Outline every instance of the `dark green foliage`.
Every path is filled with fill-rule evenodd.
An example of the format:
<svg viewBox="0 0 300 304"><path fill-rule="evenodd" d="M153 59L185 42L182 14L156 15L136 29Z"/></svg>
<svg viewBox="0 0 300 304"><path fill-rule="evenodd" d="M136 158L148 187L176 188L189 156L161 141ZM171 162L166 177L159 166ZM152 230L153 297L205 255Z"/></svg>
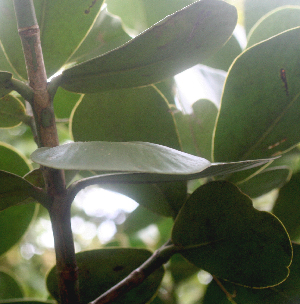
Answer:
<svg viewBox="0 0 300 304"><path fill-rule="evenodd" d="M45 206L40 215L48 211L53 225L57 263L47 275L47 288L52 297L59 302L63 281L70 285L76 282L73 239L65 233L69 228L68 209L79 191L93 184L131 197L140 205L118 228L118 235L107 245L115 247L83 251L76 254L79 270L79 291L82 303L102 304L95 298L121 294L105 303L128 303L182 304L178 291L187 280L194 281L200 268L213 275L215 280L206 287L197 282L198 296L195 303L250 303L297 303L300 298L299 283L300 251L297 243L300 233L299 191L300 187L298 146L300 141L299 6L282 6L286 4L300 5L300 1L245 0L244 14L246 30L249 34L246 49L242 50L236 37L231 35L237 23L237 8L223 1L215 0L192 1L188 0L106 0L107 7L99 0L34 1L36 17L39 24L46 71L49 77L62 68L62 74L49 79L48 88L52 104L46 108L31 80L29 88L17 24L31 26L33 20L20 13L21 4L30 6L31 0L0 0L0 129L0 140L12 143L30 157L25 157L12 145L0 142L0 254L6 267L10 267L10 252L25 234L37 212L36 202ZM200 63L194 71L207 79L205 86L198 85L202 91L223 92L221 99L213 102L205 96L196 101L178 94L174 75ZM0 303L52 303L41 299L27 298L17 278L9 271L0 269ZM254 199L272 191L268 209L275 203L272 213L256 209L257 203ZM147 243L141 236L141 230L150 226L157 232L157 240ZM54 110L61 146L50 141L56 134L47 134L47 128L52 126ZM223 89L224 76L213 80L211 75L222 72L204 73L207 66L228 71ZM40 112L48 114L47 125L40 120ZM194 104L186 106L193 112L184 112L186 99ZM67 188L62 182L60 172L65 172ZM38 134L39 148L31 151ZM11 138L15 130L20 130L16 141ZM18 22L14 14L13 2L16 7ZM32 139L27 138L30 129L33 133ZM63 262L68 270L61 272ZM25 141L29 144L25 149L21 143ZM135 247L150 247L151 251ZM77 298L75 291L69 298Z"/></svg>

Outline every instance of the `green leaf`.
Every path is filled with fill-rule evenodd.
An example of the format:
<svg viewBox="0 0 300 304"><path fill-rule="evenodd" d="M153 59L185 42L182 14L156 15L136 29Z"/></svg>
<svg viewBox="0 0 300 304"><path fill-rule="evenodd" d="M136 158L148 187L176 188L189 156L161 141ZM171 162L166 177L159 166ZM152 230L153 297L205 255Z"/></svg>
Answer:
<svg viewBox="0 0 300 304"><path fill-rule="evenodd" d="M26 114L25 113L25 108L22 102L18 99L10 95L8 95L0 99L0 128L7 128L16 126L20 124L24 119Z"/></svg>
<svg viewBox="0 0 300 304"><path fill-rule="evenodd" d="M287 278L292 258L292 249L288 234L280 221L272 214L254 209L248 196L241 193L237 187L228 182L219 181L209 183L197 189L187 201L180 211L175 221L172 234L172 241L181 251L182 255L194 264L216 276L241 285L259 288L273 286L279 284Z"/></svg>
<svg viewBox="0 0 300 304"><path fill-rule="evenodd" d="M300 6L284 6L276 9L270 12L266 15L261 18L254 26L249 33L247 47L249 47L255 44L271 37L280 33L284 31L295 27L300 26L300 20L299 22L300 14Z"/></svg>
<svg viewBox="0 0 300 304"><path fill-rule="evenodd" d="M19 282L17 280L13 275L2 269L0 272L0 300L4 299L21 298L23 297L24 293Z"/></svg>
<svg viewBox="0 0 300 304"><path fill-rule="evenodd" d="M131 33L136 34L140 33L167 16L173 13L194 2L194 0L174 0L170 1L152 0L128 0L125 2L121 0L109 0L106 1L109 11L115 15L117 15L121 18L125 28Z"/></svg>
<svg viewBox="0 0 300 304"><path fill-rule="evenodd" d="M87 303L98 297L123 279L144 262L152 255L150 251L142 249L135 249L119 248L117 249L103 249L83 252L76 254L77 261L79 269L80 293L80 298L83 303ZM148 302L155 294L161 282L164 272L163 267L161 267L153 273L139 286L122 296L120 300L113 301L115 304L122 303L143 304ZM54 298L59 300L59 293L57 287L57 283L56 268L52 268L47 278L47 286L49 291Z"/></svg>
<svg viewBox="0 0 300 304"><path fill-rule="evenodd" d="M248 33L258 20L266 14L275 9L278 7L288 5L299 5L299 0L274 0L270 1L252 0L245 0L244 8L245 20L245 28L247 33Z"/></svg>
<svg viewBox="0 0 300 304"><path fill-rule="evenodd" d="M168 270L170 270L173 279L175 284L177 285L181 282L187 279L198 272L199 268L189 262L180 255L175 255L174 254L170 260L170 264Z"/></svg>
<svg viewBox="0 0 300 304"><path fill-rule="evenodd" d="M112 172L135 172L144 173L185 175L199 172L210 166L210 162L205 159L184 153L174 149L159 145L142 142L76 142L63 145L53 148L41 148L37 150L31 155L31 159L35 162L42 165L53 168L69 170L94 170Z"/></svg>
<svg viewBox="0 0 300 304"><path fill-rule="evenodd" d="M73 109L78 101L82 98L82 95L70 92L63 89L59 87L54 97L53 104L55 115L58 118L69 118Z"/></svg>
<svg viewBox="0 0 300 304"><path fill-rule="evenodd" d="M241 190L243 192L250 196L250 197L255 198L267 193L276 188L280 188L290 179L291 175L291 170L285 166L279 167L271 167L264 170L248 180L238 183L238 186Z"/></svg>
<svg viewBox="0 0 300 304"><path fill-rule="evenodd" d="M144 86L157 82L174 75L206 59L221 47L231 35L236 23L236 9L224 2L215 0L197 2L172 15L167 17L121 47L101 56L68 69L64 71L60 80L63 88L72 91L84 93L92 93L111 89L115 89Z"/></svg>
<svg viewBox="0 0 300 304"><path fill-rule="evenodd" d="M204 99L202 99L193 104L193 114L185 115L181 112L175 113L175 119L183 149L183 151L206 158L207 159L211 159L211 151L213 132L218 111L215 105L211 101Z"/></svg>
<svg viewBox="0 0 300 304"><path fill-rule="evenodd" d="M46 68L49 77L53 75L63 65L76 49L81 44L98 14L103 1L80 0L50 1L43 0L34 2L37 18L41 33L41 40ZM27 75L21 43L17 28L17 24L12 0L2 0L0 6L0 38L5 56L0 56L0 65L1 69L8 67L10 72L13 72L15 77L22 79L26 79Z"/></svg>
<svg viewBox="0 0 300 304"><path fill-rule="evenodd" d="M234 285L224 281L220 280L223 286L230 294L234 295L233 300L238 304L254 304L261 303L284 304L295 304L300 302L300 282L299 278L300 266L300 245L293 243L293 262L290 268L290 274L286 281L279 285L278 286L264 289L252 289ZM202 304L228 304L230 303L225 294L213 280L208 287Z"/></svg>
<svg viewBox="0 0 300 304"><path fill-rule="evenodd" d="M0 170L7 171L17 175L22 176L29 172L31 166L27 158L18 151L12 146L6 143L0 142Z"/></svg>
<svg viewBox="0 0 300 304"><path fill-rule="evenodd" d="M8 209L4 210L0 212L0 255L1 255L11 248L14 245L18 242L26 231L32 220L35 213L36 208L36 204L28 204L26 205L14 206ZM12 173L21 176L25 175L30 169L28 161L26 158L19 153L12 147L6 144L2 143L0 146L0 170L10 171ZM9 176L9 173L6 174Z"/></svg>
<svg viewBox="0 0 300 304"><path fill-rule="evenodd" d="M134 211L129 214L126 220L123 225L123 232L130 235L148 226L161 220L162 220L162 216L156 213L154 213L146 208L142 206L138 206Z"/></svg>
<svg viewBox="0 0 300 304"><path fill-rule="evenodd" d="M24 235L37 211L36 204L30 202L30 204L15 206L0 212L0 255L4 254L7 251L18 242L19 242L23 235Z"/></svg>
<svg viewBox="0 0 300 304"><path fill-rule="evenodd" d="M101 187L109 190L121 193L131 198L141 205L154 212L161 215L166 216L170 216L175 217L182 205L185 201L187 194L187 189L186 182L174 182L172 183L144 184L107 184L101 185Z"/></svg>
<svg viewBox="0 0 300 304"><path fill-rule="evenodd" d="M204 62L204 64L214 68L223 70L227 71L235 59L242 51L241 45L239 43L234 34L230 38L223 47L214 54L214 55Z"/></svg>
<svg viewBox="0 0 300 304"><path fill-rule="evenodd" d="M220 112L218 117L214 140L214 161L233 161L247 159L265 158L281 154L295 146L300 140L300 134L298 130L300 119L300 114L298 110L300 106L300 92L299 87L300 75L297 68L300 57L297 51L300 47L300 42L298 38L300 32L300 28L295 28L264 41L248 49L240 55L234 63L229 72L224 89Z"/></svg>
<svg viewBox="0 0 300 304"><path fill-rule="evenodd" d="M1 211L12 206L21 204L28 198L36 195L36 190L34 186L21 177L17 175L4 171L0 171L0 211Z"/></svg>
<svg viewBox="0 0 300 304"><path fill-rule="evenodd" d="M93 24L94 20L97 16L104 0L95 1L87 0L69 0L51 1L43 0L43 1L34 1L37 18L41 33L41 40L46 70L49 76L51 76L65 64L68 59L82 42Z"/></svg>
<svg viewBox="0 0 300 304"><path fill-rule="evenodd" d="M280 189L279 194L272 211L284 224L292 240L299 240L300 234L300 212L299 208L300 192L300 172L293 174L289 182L284 186Z"/></svg>
<svg viewBox="0 0 300 304"><path fill-rule="evenodd" d="M0 71L0 98L3 97L12 91L11 84L12 74L8 72Z"/></svg>
<svg viewBox="0 0 300 304"><path fill-rule="evenodd" d="M69 60L69 62L74 62L78 63L92 59L116 48L122 45L131 39L131 38L124 30L122 26L121 21L118 17L111 15L106 9L102 9L100 13L94 23L92 28L83 42Z"/></svg>
<svg viewBox="0 0 300 304"><path fill-rule="evenodd" d="M9 0L0 0L0 40L1 44L0 63L0 69L2 70L6 69L8 71L13 73L15 77L23 80L27 78L27 74L21 42L18 32L17 27L17 23L14 8L13 1Z"/></svg>
<svg viewBox="0 0 300 304"><path fill-rule="evenodd" d="M180 149L179 141L173 117L168 104L161 92L152 86L143 88L117 90L96 94L88 94L84 96L80 103L77 104L71 118L71 124L72 134L75 141L111 141L115 142L120 141L146 141L171 147L176 149ZM86 123L86 117L88 117L88 123Z"/></svg>

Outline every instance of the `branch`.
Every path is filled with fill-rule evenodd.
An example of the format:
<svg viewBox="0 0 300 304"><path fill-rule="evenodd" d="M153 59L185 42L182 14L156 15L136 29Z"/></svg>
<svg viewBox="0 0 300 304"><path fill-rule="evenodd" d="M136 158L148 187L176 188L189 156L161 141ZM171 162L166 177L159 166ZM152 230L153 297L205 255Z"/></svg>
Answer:
<svg viewBox="0 0 300 304"><path fill-rule="evenodd" d="M143 283L146 278L168 261L174 254L178 252L178 248L169 241L159 249L155 251L153 255L124 279L99 297L93 301L88 304L102 304L111 303L129 291Z"/></svg>
<svg viewBox="0 0 300 304"><path fill-rule="evenodd" d="M43 57L40 38L40 32L36 18L33 0L14 0L15 11L26 64L30 90L16 81L13 84L17 90L28 98L32 108L36 132L37 138L37 143L39 147L54 147L59 145L59 143L52 102L53 93L49 93L47 85L47 77ZM60 302L63 304L80 304L79 296L78 273L75 256L75 252L70 220L70 213L71 203L67 199L64 175L64 171L42 167L48 198L48 205L46 206L49 212L52 224L54 237L58 276L60 295Z"/></svg>

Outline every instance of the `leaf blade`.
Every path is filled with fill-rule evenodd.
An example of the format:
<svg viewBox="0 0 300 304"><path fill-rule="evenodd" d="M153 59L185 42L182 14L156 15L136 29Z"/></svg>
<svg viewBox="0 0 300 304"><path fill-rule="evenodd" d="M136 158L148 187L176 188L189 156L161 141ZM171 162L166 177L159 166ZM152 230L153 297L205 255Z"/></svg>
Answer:
<svg viewBox="0 0 300 304"><path fill-rule="evenodd" d="M197 189L191 196L180 211L175 221L172 234L172 241L189 261L219 277L241 285L260 288L278 285L287 278L292 258L292 249L289 237L282 223L272 214L254 209L248 196L241 193L237 187L228 182L218 181L209 183Z"/></svg>
<svg viewBox="0 0 300 304"><path fill-rule="evenodd" d="M104 55L73 67L64 71L60 80L62 87L68 90L84 93L92 93L106 90L142 86L154 83L171 76L196 64L210 55L225 43L230 36L236 23L236 12L235 8L221 1L214 0L197 2L164 19L123 46ZM215 31L215 35L211 35L211 31Z"/></svg>

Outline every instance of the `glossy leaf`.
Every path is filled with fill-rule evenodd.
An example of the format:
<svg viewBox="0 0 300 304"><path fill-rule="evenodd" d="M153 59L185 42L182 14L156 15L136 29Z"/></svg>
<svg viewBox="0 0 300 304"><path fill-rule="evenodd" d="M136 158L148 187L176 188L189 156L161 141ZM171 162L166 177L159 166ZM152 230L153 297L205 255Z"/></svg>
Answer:
<svg viewBox="0 0 300 304"><path fill-rule="evenodd" d="M0 303L2 299L22 298L24 294L24 293L19 282L18 283L17 279L7 272L2 269L0 272Z"/></svg>
<svg viewBox="0 0 300 304"><path fill-rule="evenodd" d="M300 105L300 90L299 86L300 76L296 67L300 57L296 50L300 47L300 43L298 39L300 28L296 28L285 32L256 45L242 53L234 63L230 70L225 84L220 113L218 117L214 140L214 161L233 161L247 159L265 158L281 154L296 145L300 140L300 134L297 127L300 121L300 115L298 109Z"/></svg>
<svg viewBox="0 0 300 304"><path fill-rule="evenodd" d="M172 234L172 242L181 249L182 255L194 264L216 276L241 285L260 288L279 284L287 278L292 257L292 249L288 234L280 221L270 213L259 211L253 208L252 203L248 196L241 193L237 187L227 181L209 183L197 189L186 202L179 213L175 221Z"/></svg>
<svg viewBox="0 0 300 304"><path fill-rule="evenodd" d="M245 20L245 28L247 33L248 33L258 20L266 14L275 9L281 6L290 5L300 5L299 0L275 0L271 1L251 0L245 0L244 8Z"/></svg>
<svg viewBox="0 0 300 304"><path fill-rule="evenodd" d="M32 155L33 160L48 167L59 167L66 170L80 170L84 167L89 169L84 170L93 170L107 171L110 173L88 177L73 183L70 187L70 196L75 195L82 189L90 185L99 184L107 184L116 183L127 184L168 182L181 181L219 175L224 175L239 171L248 169L266 164L271 159L256 160L232 163L217 163L211 164L206 160L175 150L165 147L147 143L118 143L97 142L77 143L69 144L54 148L42 148L35 151ZM139 158L131 159L128 164L121 154L125 152L124 145L128 147L133 147L137 144L145 147L156 147L153 149L147 149L147 154L141 153L139 159L141 160L148 155L154 152L157 162L160 156L162 161L167 157L167 162L162 164L158 163L159 168L152 167L151 163L146 163L142 166L151 170L147 172L137 171L142 169L137 162ZM119 147L119 149L108 150L104 151L103 147L110 147ZM99 159L99 151L104 152L104 158ZM178 205L179 200L173 207L180 208L180 204ZM110 164L106 161L108 156L112 161ZM165 151L171 151L171 159L168 158L169 154ZM176 163L175 167L169 166L172 165L172 159ZM158 155L158 151L164 151L163 155ZM194 172L197 167L202 171ZM187 157L187 162L181 156ZM72 152L68 154L68 147ZM180 159L184 162L178 163ZM111 174L112 170L117 172ZM97 165L102 166L101 170ZM173 191L171 187L168 191ZM151 159L148 157L147 162ZM119 169L126 170L123 172ZM188 158L192 157L192 161ZM207 167L201 170L201 168ZM128 172L127 170L133 170Z"/></svg>
<svg viewBox="0 0 300 304"><path fill-rule="evenodd" d="M297 304L300 300L300 282L299 278L300 266L300 245L293 243L293 261L290 270L290 274L286 281L279 285L278 286L265 289L251 289L231 284L221 280L223 286L230 294L234 295L233 299L236 304L245 304L243 303L252 304L262 303L283 304ZM213 280L208 287L202 304L228 304L230 303L225 294Z"/></svg>
<svg viewBox="0 0 300 304"><path fill-rule="evenodd" d="M280 167L271 167L264 170L248 180L244 182L238 183L238 185L242 192L246 193L248 195L253 198L255 198L267 193L273 190L273 189L280 188L290 179L291 175L291 170L287 167L284 166Z"/></svg>
<svg viewBox="0 0 300 304"><path fill-rule="evenodd" d="M124 30L122 26L121 21L118 17L111 15L106 9L102 9L94 23L92 28L83 42L69 60L69 62L74 62L78 63L92 59L116 48L122 45L131 39L131 38Z"/></svg>
<svg viewBox="0 0 300 304"><path fill-rule="evenodd" d="M236 9L223 1L213 0L196 2L180 11L164 19L123 46L104 55L78 65L64 71L60 80L63 88L72 91L84 93L92 93L112 89L144 86L157 82L174 75L206 59L221 47L231 35L236 23Z"/></svg>
<svg viewBox="0 0 300 304"><path fill-rule="evenodd" d="M16 126L22 122L25 116L25 108L21 101L18 99L10 95L8 95L0 99L0 128L5 128L12 127Z"/></svg>
<svg viewBox="0 0 300 304"><path fill-rule="evenodd" d="M271 37L280 33L284 31L295 27L300 26L300 20L299 22L300 14L300 6L284 6L276 9L270 12L266 15L261 18L254 26L249 33L247 47L249 47L255 44Z"/></svg>
<svg viewBox="0 0 300 304"><path fill-rule="evenodd" d="M57 168L68 170L93 170L113 172L133 172L163 174L172 174L183 175L196 173L210 166L210 162L205 159L184 153L174 149L159 145L141 142L76 142L63 145L53 148L41 148L37 150L31 155L31 159L35 162L48 167Z"/></svg>
<svg viewBox="0 0 300 304"><path fill-rule="evenodd" d="M75 141L145 141L163 145L180 150L180 146L173 116L167 103L160 91L151 86L143 88L117 90L96 94L88 94L84 96L81 102L77 104L71 118L71 124L72 134ZM88 117L88 123L86 123L86 117Z"/></svg>
<svg viewBox="0 0 300 304"><path fill-rule="evenodd" d="M11 89L11 82L12 74L8 72L0 71L0 98L5 96L6 94L10 93Z"/></svg>
<svg viewBox="0 0 300 304"><path fill-rule="evenodd" d="M50 1L44 0L42 1L35 1L35 8L39 25L41 32L41 40L46 70L49 76L51 76L61 68L76 49L81 44L98 14L104 0L99 0L94 2L89 0L68 0Z"/></svg>
<svg viewBox="0 0 300 304"><path fill-rule="evenodd" d="M83 252L76 254L77 261L79 269L80 293L81 300L83 303L87 303L93 300L122 280L152 255L150 251L142 249L135 249L120 248L116 249L103 249ZM155 294L161 282L164 272L163 267L161 267L153 273L139 286L133 289L119 299L114 301L114 303L122 303L143 304L150 300ZM47 278L47 287L53 297L58 300L59 298L59 294L57 288L57 279L54 267L50 272Z"/></svg>
<svg viewBox="0 0 300 304"><path fill-rule="evenodd" d="M280 189L278 197L276 201L272 212L282 221L286 228L292 240L298 240L300 236L300 207L299 209L300 203L300 173L292 174L291 180L284 186Z"/></svg>

